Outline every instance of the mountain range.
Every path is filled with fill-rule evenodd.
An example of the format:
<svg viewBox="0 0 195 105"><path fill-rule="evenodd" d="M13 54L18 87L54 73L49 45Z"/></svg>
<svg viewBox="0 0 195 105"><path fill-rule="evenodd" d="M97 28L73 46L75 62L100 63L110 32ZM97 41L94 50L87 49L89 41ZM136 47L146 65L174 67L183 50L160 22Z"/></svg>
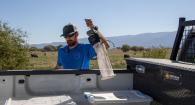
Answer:
<svg viewBox="0 0 195 105"><path fill-rule="evenodd" d="M124 35L111 37L107 37L107 39L110 43L111 47L120 47L125 44L128 44L130 46L142 46L147 48L152 47L159 47L161 46L171 48L173 47L174 40L175 40L176 33L175 31L173 32L165 32L149 33L145 33L134 35ZM65 42L52 42L50 43L31 44L30 46L33 47L42 48L47 45L54 45L52 46L64 45L67 43ZM78 42L83 43L89 43L88 39L86 38L82 38L78 40L80 41Z"/></svg>

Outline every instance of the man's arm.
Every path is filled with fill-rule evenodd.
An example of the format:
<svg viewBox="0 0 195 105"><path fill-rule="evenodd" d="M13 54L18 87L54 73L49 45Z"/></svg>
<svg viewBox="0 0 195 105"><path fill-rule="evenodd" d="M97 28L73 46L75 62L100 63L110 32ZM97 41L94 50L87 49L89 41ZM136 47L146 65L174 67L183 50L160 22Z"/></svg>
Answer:
<svg viewBox="0 0 195 105"><path fill-rule="evenodd" d="M54 69L63 69L62 62L62 60L60 59L62 59L60 55L60 48L58 51L57 59L57 63Z"/></svg>

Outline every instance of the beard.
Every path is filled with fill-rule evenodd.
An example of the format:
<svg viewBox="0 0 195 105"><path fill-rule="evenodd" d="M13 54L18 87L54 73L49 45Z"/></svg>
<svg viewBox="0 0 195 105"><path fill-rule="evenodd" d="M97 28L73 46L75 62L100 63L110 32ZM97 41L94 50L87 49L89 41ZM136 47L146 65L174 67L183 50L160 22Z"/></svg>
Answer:
<svg viewBox="0 0 195 105"><path fill-rule="evenodd" d="M75 46L77 43L76 39L75 41L73 40L67 40L67 45L71 47Z"/></svg>

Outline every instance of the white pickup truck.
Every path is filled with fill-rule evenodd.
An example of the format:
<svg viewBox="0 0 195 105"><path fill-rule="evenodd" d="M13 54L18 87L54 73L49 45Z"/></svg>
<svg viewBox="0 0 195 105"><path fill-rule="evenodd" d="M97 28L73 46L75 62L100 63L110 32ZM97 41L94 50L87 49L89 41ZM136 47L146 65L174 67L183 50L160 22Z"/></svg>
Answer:
<svg viewBox="0 0 195 105"><path fill-rule="evenodd" d="M99 70L95 70L83 71L76 70L72 71L68 70L63 70L58 71L54 70L10 70L4 71L0 70L0 105L195 105L195 62L195 35L193 32L193 27L195 24L195 20L187 21L186 22L184 18L180 18L179 26L172 52L170 59L160 59L138 58L126 58L127 68L123 70L116 70L114 71L116 75L114 78L106 80L101 80L101 78Z"/></svg>

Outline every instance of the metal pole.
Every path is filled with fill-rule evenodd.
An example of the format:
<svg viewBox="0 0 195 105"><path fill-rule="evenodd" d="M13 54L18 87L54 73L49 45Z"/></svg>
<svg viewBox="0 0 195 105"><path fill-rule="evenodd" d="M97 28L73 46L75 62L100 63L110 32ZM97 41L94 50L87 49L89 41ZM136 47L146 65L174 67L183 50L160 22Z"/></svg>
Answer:
<svg viewBox="0 0 195 105"><path fill-rule="evenodd" d="M176 60L177 56L177 55L181 41L181 39L182 39L185 26L182 24L185 22L185 18L184 17L180 17L182 18L179 18L179 25L178 29L174 43L172 50L172 52L170 58L172 60Z"/></svg>

